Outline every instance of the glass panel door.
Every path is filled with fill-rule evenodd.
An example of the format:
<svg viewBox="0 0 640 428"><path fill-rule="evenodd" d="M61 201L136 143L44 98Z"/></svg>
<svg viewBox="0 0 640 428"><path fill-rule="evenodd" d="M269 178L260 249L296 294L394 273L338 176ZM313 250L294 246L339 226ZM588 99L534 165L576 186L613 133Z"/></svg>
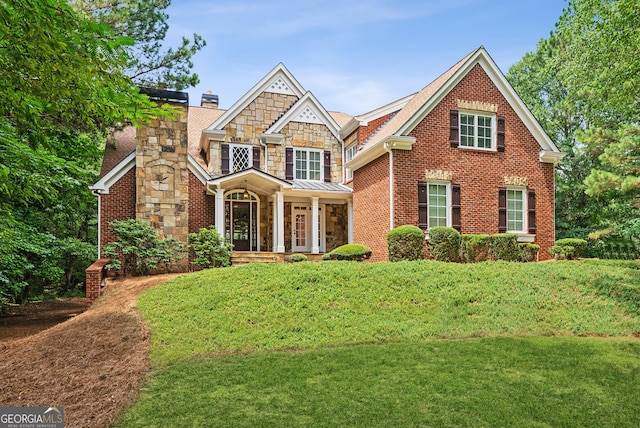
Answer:
<svg viewBox="0 0 640 428"><path fill-rule="evenodd" d="M292 214L292 252L304 252L309 251L308 242L307 218L309 214L307 208L308 207L294 207Z"/></svg>

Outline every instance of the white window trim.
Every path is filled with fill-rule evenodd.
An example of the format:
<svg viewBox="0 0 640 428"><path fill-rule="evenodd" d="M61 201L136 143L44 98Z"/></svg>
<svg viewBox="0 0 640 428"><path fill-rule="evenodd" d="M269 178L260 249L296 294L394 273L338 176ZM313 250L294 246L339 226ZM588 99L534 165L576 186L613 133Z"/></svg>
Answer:
<svg viewBox="0 0 640 428"><path fill-rule="evenodd" d="M490 112L467 110L459 110L458 116L459 142L458 149L476 150L492 152L497 152L497 114ZM491 118L491 148L478 147L477 118L479 116L487 117ZM462 126L461 121L462 115L471 115L475 116L474 131L474 146L467 146L462 144Z"/></svg>
<svg viewBox="0 0 640 428"><path fill-rule="evenodd" d="M355 142L351 144L345 149L345 164L349 162L354 157L357 152L357 143ZM345 168L345 174L346 180L351 180L353 177L353 171L349 168ZM351 152L352 152L351 156L349 156L350 151Z"/></svg>
<svg viewBox="0 0 640 428"><path fill-rule="evenodd" d="M439 180L428 180L427 183L427 201L429 200L429 185L434 184L442 185L446 185L446 211L447 215L446 222L446 227L452 227L452 202L451 197L452 185L451 181ZM430 206L429 202L427 202L427 231L432 227L429 225L430 215Z"/></svg>
<svg viewBox="0 0 640 428"><path fill-rule="evenodd" d="M247 149L249 153L248 158L248 165L247 169L253 167L253 146L249 145L239 144L229 144L229 170L231 173L236 172L234 166L234 148L243 148Z"/></svg>
<svg viewBox="0 0 640 428"><path fill-rule="evenodd" d="M306 181L318 182L319 181L324 182L324 151L319 149L301 148L295 148L293 156L293 175L295 180ZM318 180L306 178L307 179L301 179L297 178L297 152L307 152L307 168L306 170L308 178L309 174L309 165L310 165L308 153L314 152L319 154L320 166L320 176Z"/></svg>
<svg viewBox="0 0 640 428"><path fill-rule="evenodd" d="M512 231L508 230L508 195L506 195L507 199L507 229L506 233L518 235L517 242L528 242L530 243L535 242L536 235L528 233L529 228L528 221L528 188L523 186L506 186L507 193L510 190L522 191L523 207L523 230L519 231Z"/></svg>

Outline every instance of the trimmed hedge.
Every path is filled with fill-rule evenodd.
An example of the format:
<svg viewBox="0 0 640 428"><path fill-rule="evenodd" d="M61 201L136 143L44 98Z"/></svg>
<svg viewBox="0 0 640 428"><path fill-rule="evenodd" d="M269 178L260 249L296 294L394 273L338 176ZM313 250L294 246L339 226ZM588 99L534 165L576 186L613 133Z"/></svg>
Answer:
<svg viewBox="0 0 640 428"><path fill-rule="evenodd" d="M407 260L408 261L424 259L425 234L421 229L413 225L403 225L391 230L387 235L389 259L392 262Z"/></svg>
<svg viewBox="0 0 640 428"><path fill-rule="evenodd" d="M290 262L296 263L297 262L303 262L308 260L308 257L304 254L297 253L295 254L291 254L289 257Z"/></svg>
<svg viewBox="0 0 640 428"><path fill-rule="evenodd" d="M338 260L359 261L363 261L370 258L372 251L369 247L359 244L346 244L336 248L329 253L324 254L322 258L324 260Z"/></svg>
<svg viewBox="0 0 640 428"><path fill-rule="evenodd" d="M461 236L460 253L460 260L465 263L474 263L489 260L490 248L491 244L490 235L482 234L476 235L465 234Z"/></svg>
<svg viewBox="0 0 640 428"><path fill-rule="evenodd" d="M519 260L518 242L517 241L518 236L515 234L502 233L498 234L490 235L489 253L493 260L515 261Z"/></svg>
<svg viewBox="0 0 640 428"><path fill-rule="evenodd" d="M459 261L460 245L461 238L458 231L449 227L432 227L429 231L429 238L427 244L431 258L438 261L442 261L455 262Z"/></svg>
<svg viewBox="0 0 640 428"><path fill-rule="evenodd" d="M580 257L585 253L588 244L586 240L582 239L572 238L564 238L556 241L555 245L550 248L549 251L556 259L560 260L565 259L569 260Z"/></svg>

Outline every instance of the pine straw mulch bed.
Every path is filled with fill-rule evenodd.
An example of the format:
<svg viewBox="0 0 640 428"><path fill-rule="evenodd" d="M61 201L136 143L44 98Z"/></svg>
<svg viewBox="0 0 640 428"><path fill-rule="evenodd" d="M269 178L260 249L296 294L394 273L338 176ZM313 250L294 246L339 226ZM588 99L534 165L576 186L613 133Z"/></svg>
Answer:
<svg viewBox="0 0 640 428"><path fill-rule="evenodd" d="M174 274L145 277L108 280L104 296L97 300L90 309L66 321L31 336L16 340L3 340L0 344L0 406L63 406L65 413L65 427L98 427L109 426L138 394L139 389L149 370L148 353L150 346L150 335L136 308L136 297L142 291L177 276Z"/></svg>

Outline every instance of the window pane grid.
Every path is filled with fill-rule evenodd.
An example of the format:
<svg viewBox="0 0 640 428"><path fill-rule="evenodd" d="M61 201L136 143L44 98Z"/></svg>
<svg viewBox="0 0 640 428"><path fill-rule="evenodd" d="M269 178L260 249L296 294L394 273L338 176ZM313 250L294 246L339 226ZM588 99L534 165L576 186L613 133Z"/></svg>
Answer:
<svg viewBox="0 0 640 428"><path fill-rule="evenodd" d="M236 172L244 170L250 167L251 157L250 147L234 146L232 148L232 158L233 172Z"/></svg>
<svg viewBox="0 0 640 428"><path fill-rule="evenodd" d="M512 232L520 232L524 231L524 203L523 201L524 191L520 190L507 190L507 231Z"/></svg>
<svg viewBox="0 0 640 428"><path fill-rule="evenodd" d="M474 147L486 149L491 149L493 145L492 121L492 117L465 113L460 113L459 117L460 127L460 145L466 147Z"/></svg>
<svg viewBox="0 0 640 428"><path fill-rule="evenodd" d="M295 150L295 178L302 180L314 180L319 181L321 180L322 160L321 152L317 151L301 150Z"/></svg>
<svg viewBox="0 0 640 428"><path fill-rule="evenodd" d="M447 226L447 184L429 184L428 191L428 226L429 228L437 226Z"/></svg>

